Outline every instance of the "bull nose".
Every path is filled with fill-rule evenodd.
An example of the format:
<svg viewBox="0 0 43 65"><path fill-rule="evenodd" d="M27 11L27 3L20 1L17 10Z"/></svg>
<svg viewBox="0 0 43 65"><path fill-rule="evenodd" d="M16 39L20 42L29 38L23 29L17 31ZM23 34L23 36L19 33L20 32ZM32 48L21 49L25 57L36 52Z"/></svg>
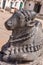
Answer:
<svg viewBox="0 0 43 65"><path fill-rule="evenodd" d="M7 23L8 26L11 26L12 24L11 20L10 22L9 20Z"/></svg>

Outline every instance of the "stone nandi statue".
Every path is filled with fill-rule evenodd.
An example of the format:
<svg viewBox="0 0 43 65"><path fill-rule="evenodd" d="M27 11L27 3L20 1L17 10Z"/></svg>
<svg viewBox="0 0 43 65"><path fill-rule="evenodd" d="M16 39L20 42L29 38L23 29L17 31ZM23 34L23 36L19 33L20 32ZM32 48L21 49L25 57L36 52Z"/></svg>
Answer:
<svg viewBox="0 0 43 65"><path fill-rule="evenodd" d="M41 52L41 49L43 45L43 37L42 28L42 24L39 22L35 20L34 19L36 15L36 13L32 11L22 10L20 11L18 11L12 15L12 17L5 22L5 25L8 30L12 30L12 36L11 34L10 38L6 44L6 45L3 46L1 52L0 57L1 55L1 61L6 62L4 63L9 62L7 63L12 62L17 62L19 63L30 62L28 61L33 62L39 55L40 57ZM2 63L2 65L3 65L3 64ZM11 63L11 65L12 65L12 64Z"/></svg>

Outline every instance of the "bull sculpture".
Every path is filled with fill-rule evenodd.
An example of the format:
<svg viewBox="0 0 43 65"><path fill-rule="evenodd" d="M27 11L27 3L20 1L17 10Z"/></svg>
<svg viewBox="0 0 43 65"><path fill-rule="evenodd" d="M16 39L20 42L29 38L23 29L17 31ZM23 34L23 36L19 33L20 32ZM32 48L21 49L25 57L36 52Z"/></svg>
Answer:
<svg viewBox="0 0 43 65"><path fill-rule="evenodd" d="M32 11L22 10L20 11L18 11L12 15L12 17L5 22L5 26L8 30L12 30L12 34L9 39L7 43L3 46L0 54L1 58L0 56L1 60L0 58L1 62L2 62L2 61L6 63L6 62L10 63L11 61L12 63L17 62L19 63L30 62L28 61L32 62L38 57L40 56L41 52L41 50L43 45L42 41L43 43L43 37L42 28L42 24L38 21L34 20L34 19L36 15L36 13ZM3 65L3 64L2 63L2 65ZM6 65L6 64L5 63L5 65ZM12 65L12 64L11 63L11 65Z"/></svg>

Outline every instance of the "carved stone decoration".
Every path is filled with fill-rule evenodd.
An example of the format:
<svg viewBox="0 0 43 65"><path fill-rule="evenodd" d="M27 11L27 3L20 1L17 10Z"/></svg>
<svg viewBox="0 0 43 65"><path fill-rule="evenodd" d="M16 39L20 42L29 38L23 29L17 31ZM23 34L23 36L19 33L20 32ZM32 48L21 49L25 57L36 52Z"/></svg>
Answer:
<svg viewBox="0 0 43 65"><path fill-rule="evenodd" d="M36 59L41 55L42 51L41 48L42 50L43 44L43 36L42 29L42 25L39 21L35 20L34 19L36 15L36 13L32 11L24 10L20 10L22 11L16 11L18 12L14 13L12 17L5 22L5 26L8 30L12 30L12 34L9 39L7 43L3 46L1 51L0 54L0 65L4 65L2 64L7 65L13 65L18 63L22 63L20 64L25 63L29 62L27 63L34 62L35 58Z"/></svg>

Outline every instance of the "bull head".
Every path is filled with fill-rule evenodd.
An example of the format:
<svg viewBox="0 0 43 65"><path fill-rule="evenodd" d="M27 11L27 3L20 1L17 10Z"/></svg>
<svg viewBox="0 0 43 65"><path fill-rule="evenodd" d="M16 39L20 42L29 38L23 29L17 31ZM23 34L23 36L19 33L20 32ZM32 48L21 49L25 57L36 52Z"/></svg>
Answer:
<svg viewBox="0 0 43 65"><path fill-rule="evenodd" d="M5 25L8 30L12 30L19 27L23 27L27 25L28 26L34 26L32 24L35 22L31 21L35 18L36 14L36 13L32 11L20 10L22 11L18 11L11 16L12 17L8 19L5 23Z"/></svg>

